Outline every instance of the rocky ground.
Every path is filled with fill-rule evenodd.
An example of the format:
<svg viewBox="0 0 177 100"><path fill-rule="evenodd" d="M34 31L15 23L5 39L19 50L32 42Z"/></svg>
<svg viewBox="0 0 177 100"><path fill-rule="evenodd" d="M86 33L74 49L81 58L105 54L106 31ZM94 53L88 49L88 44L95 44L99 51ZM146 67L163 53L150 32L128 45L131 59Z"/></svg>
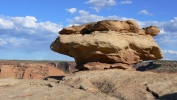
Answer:
<svg viewBox="0 0 177 100"><path fill-rule="evenodd" d="M2 60L0 63L0 100L93 100L91 99L100 100L177 100L177 81L176 72L177 66L175 61L164 61L144 62L134 65L135 71L129 71L118 69L112 69L89 71L81 71L77 72L75 68L75 62L44 61L8 61ZM148 72L152 70L154 72Z"/></svg>

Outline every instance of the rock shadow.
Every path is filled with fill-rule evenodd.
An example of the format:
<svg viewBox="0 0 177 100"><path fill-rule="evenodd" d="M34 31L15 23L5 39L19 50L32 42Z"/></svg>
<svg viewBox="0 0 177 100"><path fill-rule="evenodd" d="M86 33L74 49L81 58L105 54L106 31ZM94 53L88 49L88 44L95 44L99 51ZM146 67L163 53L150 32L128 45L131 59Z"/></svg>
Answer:
<svg viewBox="0 0 177 100"><path fill-rule="evenodd" d="M154 64L153 62L149 62L149 64L148 65L144 65L140 66L137 68L135 69L138 71L143 71L152 70L160 67L162 65L158 64Z"/></svg>
<svg viewBox="0 0 177 100"><path fill-rule="evenodd" d="M76 63L74 62L61 62L57 64L56 67L65 73L67 73L65 74L71 73L78 70L79 69L74 68L76 67Z"/></svg>
<svg viewBox="0 0 177 100"><path fill-rule="evenodd" d="M62 80L62 78L66 77L64 76L49 76L43 80L48 80L48 78L58 80Z"/></svg>
<svg viewBox="0 0 177 100"><path fill-rule="evenodd" d="M177 100L177 93L173 93L171 94L167 94L158 98L157 100Z"/></svg>
<svg viewBox="0 0 177 100"><path fill-rule="evenodd" d="M57 68L58 68L64 72L67 73L69 73L69 64L66 62L61 62L57 64Z"/></svg>

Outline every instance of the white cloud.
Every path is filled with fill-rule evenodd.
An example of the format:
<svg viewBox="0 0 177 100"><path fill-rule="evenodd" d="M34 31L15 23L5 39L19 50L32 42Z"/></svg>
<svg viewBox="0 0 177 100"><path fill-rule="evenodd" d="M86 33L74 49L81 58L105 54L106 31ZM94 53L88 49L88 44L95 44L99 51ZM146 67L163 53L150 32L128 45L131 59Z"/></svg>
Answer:
<svg viewBox="0 0 177 100"><path fill-rule="evenodd" d="M82 16L86 15L90 15L88 14L90 13L84 10L79 10L79 14Z"/></svg>
<svg viewBox="0 0 177 100"><path fill-rule="evenodd" d="M142 10L138 12L138 14L142 14L151 16L154 15L146 10Z"/></svg>
<svg viewBox="0 0 177 100"><path fill-rule="evenodd" d="M177 25L177 17L174 17L174 19L167 22L163 22L162 21L161 26L165 26L164 29L165 30L169 32L173 32L171 33L177 32L177 27L176 29Z"/></svg>
<svg viewBox="0 0 177 100"><path fill-rule="evenodd" d="M177 55L177 51L169 50L162 50L163 53L165 53L173 55Z"/></svg>
<svg viewBox="0 0 177 100"><path fill-rule="evenodd" d="M23 51L32 52L38 50L44 50L44 51L49 49L49 45L53 42L58 35L58 32L63 26L60 24L53 23L49 21L42 22L38 22L36 18L32 16L20 17L13 17L5 16L1 17L0 15L0 49L4 47L8 50L19 50Z"/></svg>
<svg viewBox="0 0 177 100"><path fill-rule="evenodd" d="M128 0L123 0L125 1L121 1L120 4L132 4L132 1Z"/></svg>
<svg viewBox="0 0 177 100"><path fill-rule="evenodd" d="M12 22L7 19L0 18L0 29L10 29L14 27L14 26L13 22Z"/></svg>
<svg viewBox="0 0 177 100"><path fill-rule="evenodd" d="M114 0L90 0L86 2L85 3L85 4L89 4L94 5L90 8L95 9L98 13L102 8L109 7L116 5L116 1Z"/></svg>
<svg viewBox="0 0 177 100"><path fill-rule="evenodd" d="M47 21L45 22L41 22L36 25L38 25L37 28L41 28L41 30L45 30L49 31L53 33L58 33L59 29L60 31L62 27L62 25L54 23L49 22L51 21Z"/></svg>
<svg viewBox="0 0 177 100"><path fill-rule="evenodd" d="M71 9L66 9L66 11L70 12L68 13L73 13L77 12L77 8L69 8Z"/></svg>
<svg viewBox="0 0 177 100"><path fill-rule="evenodd" d="M22 36L28 34L40 35L43 36L49 34L54 34L58 33L58 32L62 27L62 25L50 22L51 21L39 22L38 22L36 18L32 16L28 16L24 17L10 17L0 18L2 22L7 22L11 24L6 25L8 24L1 24L0 29L1 29L0 31L4 31L7 33L3 33L0 35L5 34L12 35L14 36L18 34L22 34L19 36ZM9 28L10 26L10 30ZM47 32L49 33L46 33Z"/></svg>
<svg viewBox="0 0 177 100"><path fill-rule="evenodd" d="M3 46L8 43L5 41L0 37L0 46Z"/></svg>
<svg viewBox="0 0 177 100"><path fill-rule="evenodd" d="M97 7L91 7L89 8L96 10L94 11L99 12L101 8Z"/></svg>
<svg viewBox="0 0 177 100"><path fill-rule="evenodd" d="M19 25L23 27L29 28L33 28L37 26L36 25L37 19L35 17L31 16L28 16L24 17L11 17L10 16L9 21L12 21L10 22L16 25Z"/></svg>
<svg viewBox="0 0 177 100"><path fill-rule="evenodd" d="M164 28L160 29L160 34L169 34L163 29Z"/></svg>
<svg viewBox="0 0 177 100"><path fill-rule="evenodd" d="M7 43L6 47L7 46L11 46L17 48L17 49L22 47L25 46L29 45L30 44L30 40L29 39L14 37L8 37L10 38L5 38L5 39ZM36 43L35 42L35 41L31 41L31 43ZM33 44L33 45L34 45L35 44Z"/></svg>

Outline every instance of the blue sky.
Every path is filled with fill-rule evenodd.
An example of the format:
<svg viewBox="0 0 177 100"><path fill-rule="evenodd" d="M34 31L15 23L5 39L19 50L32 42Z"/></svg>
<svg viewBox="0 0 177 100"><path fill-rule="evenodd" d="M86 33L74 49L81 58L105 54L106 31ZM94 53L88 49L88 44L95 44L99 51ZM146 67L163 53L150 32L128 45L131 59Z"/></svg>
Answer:
<svg viewBox="0 0 177 100"><path fill-rule="evenodd" d="M113 19L124 20L131 19L136 20L140 27L144 27L152 25L158 26L161 31L158 36L154 37L155 40L158 44L162 50L164 55L164 59L173 60L177 60L177 12L176 8L177 0L79 0L19 0L1 0L0 7L0 59L12 59L35 60L75 60L67 56L56 53L50 50L50 45L55 39L58 35L58 33L62 28L77 24L83 24L88 22L92 22L107 19Z"/></svg>

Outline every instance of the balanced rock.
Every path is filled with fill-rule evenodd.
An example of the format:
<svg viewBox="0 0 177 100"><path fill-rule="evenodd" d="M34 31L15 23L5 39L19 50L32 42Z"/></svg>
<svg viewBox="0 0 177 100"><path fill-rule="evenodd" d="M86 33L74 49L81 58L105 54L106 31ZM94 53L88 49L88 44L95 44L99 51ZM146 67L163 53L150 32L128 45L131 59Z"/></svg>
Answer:
<svg viewBox="0 0 177 100"><path fill-rule="evenodd" d="M156 36L160 30L156 27L155 26L151 26L146 28L140 29L138 25L135 21L129 20L125 21L113 20L105 20L101 21L92 23L88 23L80 26L74 26L67 28L62 29L59 33L60 35L51 45L51 50L63 54L70 56L74 58L77 64L77 68L81 70L85 70L87 69L91 70L96 69L108 69L112 68L131 69L131 65L135 64L144 60L155 60L163 58L163 55L159 47L155 41L154 42L153 36Z"/></svg>

